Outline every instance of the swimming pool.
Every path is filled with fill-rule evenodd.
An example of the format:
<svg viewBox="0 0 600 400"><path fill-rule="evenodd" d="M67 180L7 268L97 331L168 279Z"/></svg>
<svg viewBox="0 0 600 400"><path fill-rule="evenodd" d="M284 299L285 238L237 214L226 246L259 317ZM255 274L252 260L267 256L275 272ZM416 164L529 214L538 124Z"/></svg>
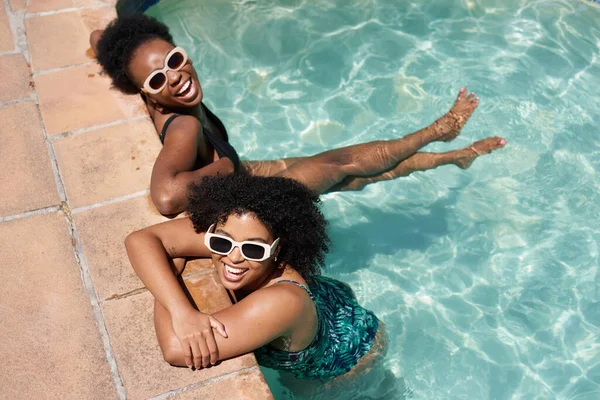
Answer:
<svg viewBox="0 0 600 400"><path fill-rule="evenodd" d="M406 384L414 399L600 399L600 274L599 270L600 220L600 10L582 1L467 1L401 2L389 0L326 0L216 1L206 2L163 0L147 12L171 26L177 43L187 49L200 75L206 102L227 125L232 142L245 159L265 159L314 154L327 148L404 135L428 124L448 110L461 84L481 97L479 108L455 142L428 146L434 151L463 147L480 138L496 135L508 138L508 148L477 160L469 170L447 167L372 186L359 193L325 195L324 208L335 247L329 256L326 274L350 283L362 304L371 309L387 324L391 344L385 365ZM275 380L268 374L275 395L283 397ZM348 398L360 398L360 393L348 393Z"/></svg>

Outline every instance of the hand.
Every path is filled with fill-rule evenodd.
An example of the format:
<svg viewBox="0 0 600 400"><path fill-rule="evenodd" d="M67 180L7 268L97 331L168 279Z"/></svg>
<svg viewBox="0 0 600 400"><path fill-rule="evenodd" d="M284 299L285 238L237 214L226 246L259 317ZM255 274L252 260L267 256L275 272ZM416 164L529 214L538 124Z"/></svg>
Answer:
<svg viewBox="0 0 600 400"><path fill-rule="evenodd" d="M194 367L197 369L204 368L215 364L218 360L218 348L214 336L213 329L216 329L222 337L227 337L224 325L216 319L209 315L200 312L194 309L192 309L181 314L172 315L172 323L174 331L181 344L185 359L186 365L190 368Z"/></svg>

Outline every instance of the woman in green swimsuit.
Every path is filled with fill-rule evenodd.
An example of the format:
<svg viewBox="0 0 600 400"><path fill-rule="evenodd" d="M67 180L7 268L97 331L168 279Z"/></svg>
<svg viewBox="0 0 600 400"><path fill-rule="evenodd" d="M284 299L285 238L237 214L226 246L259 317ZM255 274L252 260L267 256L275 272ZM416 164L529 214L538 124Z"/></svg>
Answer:
<svg viewBox="0 0 600 400"><path fill-rule="evenodd" d="M260 364L279 370L298 379L316 381L320 383L343 380L344 376L356 376L370 369L376 359L385 353L385 337L382 325L374 314L360 306L349 286L333 279L320 276L328 246L325 220L318 206L319 196L293 179L277 177L261 177L244 174L231 174L206 178L190 191L188 218L172 220L133 233L126 238L127 251L134 270L155 298L155 324L157 336L165 360L174 366L206 367L219 361L254 351ZM186 257L211 257L221 282L236 301L232 306L210 315L197 311L187 298L176 276L182 272L177 260Z"/></svg>
<svg viewBox="0 0 600 400"><path fill-rule="evenodd" d="M407 176L413 172L437 168L442 165L455 165L461 168L468 168L476 157L504 146L507 140L497 137L487 138L462 149L441 153L418 152L421 148L435 141L450 141L456 138L478 104L478 97L462 88L451 110L426 128L397 139L367 143L331 150L309 157L301 157L267 161L239 161L238 155L229 143L224 124L202 103L203 93L197 73L183 48L175 46L167 26L143 14L117 18L103 31L94 31L89 40L105 72L111 79L115 88L127 94L143 93L151 117L164 145L154 165L150 186L151 197L160 212L166 215L176 214L187 209L187 192L189 184L198 182L202 177L239 170L261 176L283 176L298 180L317 193L345 190L359 190L371 183Z"/></svg>

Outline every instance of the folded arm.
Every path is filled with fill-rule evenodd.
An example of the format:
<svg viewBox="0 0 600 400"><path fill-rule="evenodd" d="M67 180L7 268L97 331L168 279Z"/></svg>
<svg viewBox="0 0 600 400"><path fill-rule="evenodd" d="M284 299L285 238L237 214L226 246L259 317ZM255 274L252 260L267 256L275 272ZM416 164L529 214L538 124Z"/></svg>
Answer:
<svg viewBox="0 0 600 400"><path fill-rule="evenodd" d="M153 295L158 303L168 311L163 320L156 323L164 328L166 324L171 325L172 329L162 329L160 335L169 334L172 339L158 337L162 348L166 342L173 348L167 349L163 348L163 353L170 353L169 362L175 365L186 366L205 367L218 361L247 353L283 335L290 335L295 327L314 314L314 305L303 289L290 285L276 285L256 291L234 305L209 316L196 310L188 300L169 261L181 257L208 257L212 254L204 244L204 233L196 233L190 218L181 218L152 226L133 233L126 238L125 243L131 264L143 283ZM213 335L213 329L217 330L221 335Z"/></svg>
<svg viewBox="0 0 600 400"><path fill-rule="evenodd" d="M224 326L214 318L205 314L198 312L188 300L171 266L170 260L186 256L206 256L210 254L203 244L202 235L196 234L190 219L180 219L153 226L133 233L126 238L125 243L130 261L134 269L144 284L153 295L160 306L167 310L171 319L171 327L177 340L186 365L190 367L194 366L198 368L216 362L218 355L213 330L216 329L221 335L226 336L226 332Z"/></svg>
<svg viewBox="0 0 600 400"><path fill-rule="evenodd" d="M239 302L211 315L226 327L227 337L215 335L216 344L218 348L217 355L217 360L223 360L249 353L269 343L282 336L289 337L298 326L314 320L310 313L314 313L314 307L303 289L290 285L277 285L262 289L251 294ZM177 366L187 366L186 358L177 341L173 338L174 332L161 328L163 336L161 345L165 357L170 364ZM157 321L162 328L169 319L165 314L165 320Z"/></svg>
<svg viewBox="0 0 600 400"><path fill-rule="evenodd" d="M225 174L234 172L233 163L227 158L222 158L199 169L195 169L199 145L199 133L202 128L199 121L195 117L189 116L181 116L174 120L169 127L168 133L165 138L164 145L158 156L153 168L150 190L152 199L158 210L164 215L171 215L179 213L187 209L188 203L188 190L190 184L200 182L202 177L215 175L220 173Z"/></svg>

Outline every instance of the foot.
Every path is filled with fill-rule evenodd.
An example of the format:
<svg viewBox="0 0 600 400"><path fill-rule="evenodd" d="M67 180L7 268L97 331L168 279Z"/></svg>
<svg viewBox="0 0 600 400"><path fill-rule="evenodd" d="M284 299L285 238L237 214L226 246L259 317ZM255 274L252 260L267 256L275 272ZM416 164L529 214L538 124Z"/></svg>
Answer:
<svg viewBox="0 0 600 400"><path fill-rule="evenodd" d="M436 134L436 140L441 141L448 142L456 138L459 134L462 128L466 123L478 105L480 99L473 93L467 94L467 88L461 88L454 104L448 112L434 123L434 130Z"/></svg>
<svg viewBox="0 0 600 400"><path fill-rule="evenodd" d="M493 151L502 148L507 144L507 140L501 137L491 137L475 142L470 146L460 150L457 150L457 157L454 164L460 168L465 169L469 168L475 159L482 155L491 153Z"/></svg>

